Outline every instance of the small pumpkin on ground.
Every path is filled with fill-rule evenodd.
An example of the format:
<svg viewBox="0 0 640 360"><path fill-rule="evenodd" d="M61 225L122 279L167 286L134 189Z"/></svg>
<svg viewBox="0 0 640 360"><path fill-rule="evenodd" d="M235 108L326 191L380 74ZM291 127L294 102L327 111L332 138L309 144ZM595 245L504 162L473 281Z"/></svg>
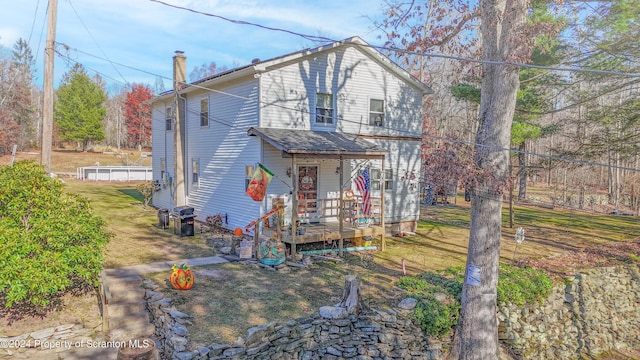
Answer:
<svg viewBox="0 0 640 360"><path fill-rule="evenodd" d="M174 289L181 290L187 290L191 288L194 284L194 275L191 269L187 265L183 264L179 266L174 264L172 267L172 271L170 277L170 282Z"/></svg>

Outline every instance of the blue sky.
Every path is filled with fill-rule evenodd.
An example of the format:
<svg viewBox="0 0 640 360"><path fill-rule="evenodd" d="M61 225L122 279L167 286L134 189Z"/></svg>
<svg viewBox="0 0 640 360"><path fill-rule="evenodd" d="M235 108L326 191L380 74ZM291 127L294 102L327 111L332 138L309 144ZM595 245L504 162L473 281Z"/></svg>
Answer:
<svg viewBox="0 0 640 360"><path fill-rule="evenodd" d="M187 74L196 66L214 61L217 65L231 67L249 64L253 58L267 59L317 45L298 36L242 25L174 8L148 0L58 0L58 12L56 41L68 45L68 51L58 45L58 50L64 52L72 59L83 64L91 74L99 71L112 88L126 83L144 83L152 86L155 82L155 76L110 63L106 59L170 79L172 72L171 60L175 50L183 50L187 58ZM319 35L334 39L341 39L356 35L373 44L380 43L372 29L372 21L366 17L379 17L381 2L374 0L266 0L162 0L168 3L230 18L312 35ZM45 40L46 36L47 0L0 0L0 45L10 49L20 37L28 39L36 60L38 84L42 84ZM56 55L54 87L58 85L62 76L73 64ZM170 87L170 80L164 79L165 86Z"/></svg>

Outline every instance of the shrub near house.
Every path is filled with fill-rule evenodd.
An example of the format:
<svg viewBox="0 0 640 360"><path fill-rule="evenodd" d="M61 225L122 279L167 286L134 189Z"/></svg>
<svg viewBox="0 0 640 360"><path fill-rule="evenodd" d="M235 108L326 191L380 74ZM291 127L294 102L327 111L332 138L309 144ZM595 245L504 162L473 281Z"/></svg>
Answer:
<svg viewBox="0 0 640 360"><path fill-rule="evenodd" d="M4 309L0 308L0 312L13 308L21 312L40 313L50 308L51 302L69 290L92 289L97 285L98 274L102 266L102 252L109 238L102 219L92 213L88 200L81 196L64 192L62 182L47 175L42 167L32 162L20 161L11 166L0 167L0 261L2 268L0 275L0 303Z"/></svg>

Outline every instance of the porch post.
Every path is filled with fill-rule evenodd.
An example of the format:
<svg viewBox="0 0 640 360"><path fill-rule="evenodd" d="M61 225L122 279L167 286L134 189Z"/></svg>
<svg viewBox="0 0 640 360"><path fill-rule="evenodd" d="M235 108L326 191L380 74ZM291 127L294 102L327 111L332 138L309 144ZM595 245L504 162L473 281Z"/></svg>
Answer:
<svg viewBox="0 0 640 360"><path fill-rule="evenodd" d="M339 223L339 232L340 236L339 243L339 256L342 257L343 255L344 238L343 231L344 214L343 201L343 188L342 188L344 180L343 163L343 159L342 154L339 158L339 166L340 170L339 177L339 197L338 201Z"/></svg>
<svg viewBox="0 0 640 360"><path fill-rule="evenodd" d="M292 231L291 252L291 257L295 262L296 248L297 222L298 218L298 170L296 164L296 160L295 154L292 154L292 159L291 166L292 170L291 174L292 178L292 186L293 190L292 193L291 227Z"/></svg>
<svg viewBox="0 0 640 360"><path fill-rule="evenodd" d="M381 192L380 215L380 226L382 227L381 242L381 251L386 251L385 228L385 174L385 170L384 163L385 157L383 154L382 158L381 171L382 175L381 188Z"/></svg>

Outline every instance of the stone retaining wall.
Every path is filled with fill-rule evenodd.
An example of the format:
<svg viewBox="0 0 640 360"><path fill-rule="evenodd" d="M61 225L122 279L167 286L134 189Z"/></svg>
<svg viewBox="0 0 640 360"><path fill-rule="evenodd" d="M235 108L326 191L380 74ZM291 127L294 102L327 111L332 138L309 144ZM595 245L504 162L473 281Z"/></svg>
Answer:
<svg viewBox="0 0 640 360"><path fill-rule="evenodd" d="M306 318L282 322L274 322L249 329L241 344L214 344L196 349L188 349L188 332L186 326L190 324L188 315L177 311L159 290L159 286L146 279L148 308L152 316L163 359L197 360L206 359L339 359L413 359L442 360L444 352L442 348L451 345L430 340L400 310L383 312L377 311L335 319L323 317L320 312ZM594 356L612 349L640 349L640 273L637 264L622 267L593 269L566 279L565 283L556 285L547 301L541 305L521 307L510 304L500 304L498 311L500 341L509 349L516 359L569 359L587 355Z"/></svg>
<svg viewBox="0 0 640 360"><path fill-rule="evenodd" d="M147 288L148 307L156 327L156 335L161 347L163 359L197 360L204 359L303 359L307 360L322 359L358 359L362 360L385 359L411 359L436 360L441 358L441 344L437 342L429 343L419 328L415 327L406 316L392 310L386 312L370 311L357 316L344 313L344 317L328 318L322 316L334 317L334 314L322 315L322 311L307 317L285 322L272 322L249 329L241 344L213 344L195 349L187 349L187 329L183 326L190 323L187 315L178 311L170 304L171 300L158 291L158 286L148 281L144 284Z"/></svg>
<svg viewBox="0 0 640 360"><path fill-rule="evenodd" d="M565 279L565 283L554 286L550 296L543 305L520 307L510 304L500 304L498 316L500 321L499 332L499 339L520 359L566 359L577 358L581 355L596 356L612 349L640 349L640 276L638 264L616 267L592 269Z"/></svg>

